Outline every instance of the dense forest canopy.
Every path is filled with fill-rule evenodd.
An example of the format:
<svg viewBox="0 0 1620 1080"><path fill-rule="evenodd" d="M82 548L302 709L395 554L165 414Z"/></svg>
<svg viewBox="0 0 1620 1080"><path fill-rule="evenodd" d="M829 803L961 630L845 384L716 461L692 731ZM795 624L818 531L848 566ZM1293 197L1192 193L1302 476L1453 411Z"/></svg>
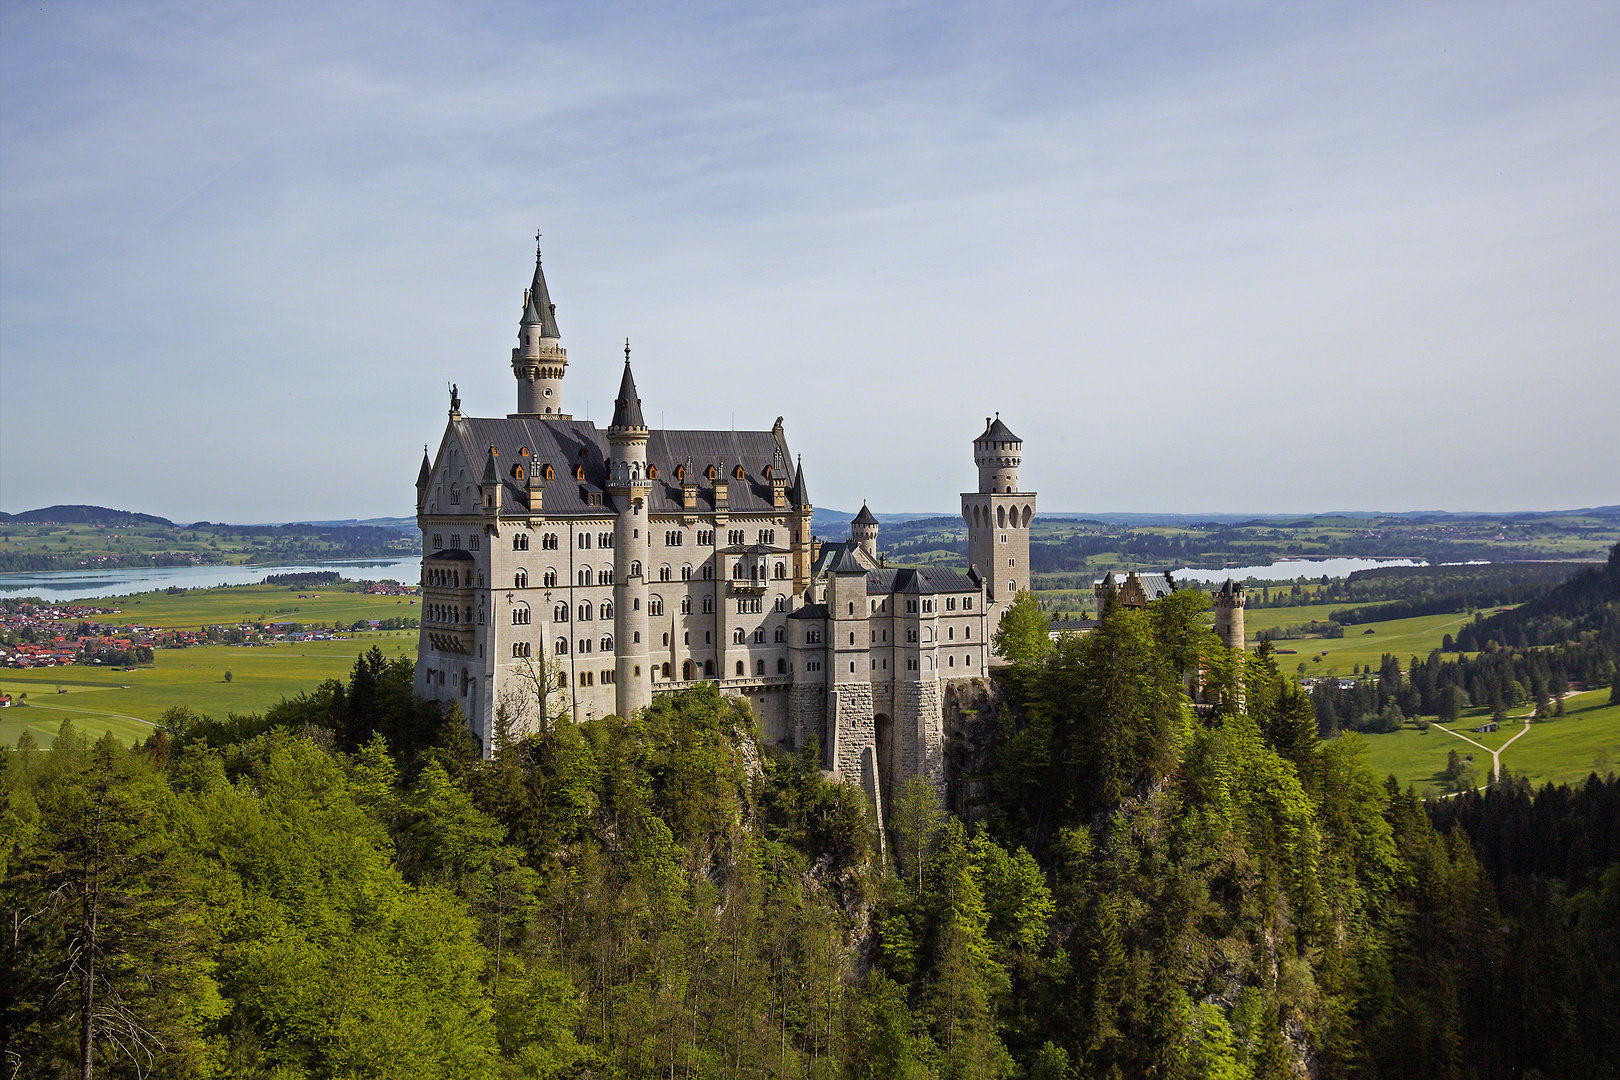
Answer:
<svg viewBox="0 0 1620 1080"><path fill-rule="evenodd" d="M1108 1077L1616 1077L1620 1062L1620 780L1532 792L1510 777L1481 794L1428 805L1367 769L1358 736L1318 740L1318 706L1269 655L1233 658L1203 626L1204 597L1186 592L1139 612L1109 605L1095 634L1048 643L1038 619L997 685L988 794L964 822L920 779L895 794L881 846L859 789L824 778L814 744L793 755L760 748L746 706L708 686L660 699L639 717L544 722L536 735L503 738L492 761L473 757L459 716L413 697L410 662L363 654L350 674L259 715L210 718L177 708L144 747L126 748L64 729L49 753L27 741L0 756L0 896L10 929L0 990L0 1057L21 1076L99 1076L848 1078L852 1080L1085 1080Z"/></svg>

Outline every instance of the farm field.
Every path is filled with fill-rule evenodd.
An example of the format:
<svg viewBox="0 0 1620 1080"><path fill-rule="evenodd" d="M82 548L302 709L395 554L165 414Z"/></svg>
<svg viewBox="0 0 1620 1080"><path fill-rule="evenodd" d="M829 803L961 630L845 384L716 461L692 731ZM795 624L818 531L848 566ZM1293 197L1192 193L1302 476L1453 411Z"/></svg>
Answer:
<svg viewBox="0 0 1620 1080"><path fill-rule="evenodd" d="M399 653L415 657L416 630L358 633L347 639L327 642L302 642L248 647L223 645L157 650L155 664L130 671L84 665L0 672L0 688L18 698L26 692L29 704L0 711L0 744L13 745L26 727L42 745L49 745L62 719L71 718L80 731L98 737L105 731L126 742L145 738L166 709L179 704L210 715L257 712L286 697L310 690L327 678L346 680L358 654L376 645L390 658ZM230 683L223 680L226 670L233 674Z"/></svg>
<svg viewBox="0 0 1620 1080"><path fill-rule="evenodd" d="M1331 639L1315 637L1279 640L1274 643L1278 650L1295 649L1295 655L1281 654L1276 659L1281 670L1298 675L1298 663L1306 663L1305 676L1350 675L1354 666L1371 664L1376 668L1383 654L1389 653L1398 657L1404 671L1412 656L1425 657L1430 651L1440 648L1444 636L1473 620L1470 614L1455 613L1415 617L1346 627L1344 638Z"/></svg>
<svg viewBox="0 0 1620 1080"><path fill-rule="evenodd" d="M1578 783L1594 770L1603 774L1620 768L1620 705L1607 705L1608 689L1573 695L1565 700L1566 717L1535 723L1502 754L1502 765L1510 774L1527 778L1533 785ZM1473 764L1482 783L1489 775L1492 755L1440 730L1447 726L1492 749L1498 749L1522 731L1522 710L1515 710L1514 721L1495 733L1473 733L1467 729L1488 718L1488 710L1472 710L1473 714L1450 725L1433 724L1426 734L1410 723L1396 733L1342 736L1364 742L1367 762L1379 776L1394 775L1402 785L1415 787L1421 794L1430 787L1441 789L1449 752L1474 753Z"/></svg>
<svg viewBox="0 0 1620 1080"><path fill-rule="evenodd" d="M121 608L121 614L97 617L110 625L136 624L167 629L195 629L208 625L233 625L243 622L289 621L330 624L336 622L348 624L360 619L377 620L420 616L415 597L365 594L355 590L353 584L290 590L286 586L263 584L190 589L172 595L161 591L108 599L76 601L85 605Z"/></svg>

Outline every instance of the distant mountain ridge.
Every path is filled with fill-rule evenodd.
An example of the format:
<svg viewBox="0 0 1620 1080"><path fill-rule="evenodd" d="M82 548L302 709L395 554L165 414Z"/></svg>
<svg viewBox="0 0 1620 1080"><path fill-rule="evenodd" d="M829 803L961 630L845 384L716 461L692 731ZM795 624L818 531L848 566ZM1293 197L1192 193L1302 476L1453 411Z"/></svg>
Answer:
<svg viewBox="0 0 1620 1080"><path fill-rule="evenodd" d="M62 504L13 514L0 512L0 523L96 525L106 527L131 527L137 525L156 525L174 528L188 528L230 524L202 520L182 526L168 519L158 516L85 504ZM284 525L305 525L322 528L361 527L389 528L405 533L414 533L417 527L415 517L380 517L369 519L307 520L288 522L255 523L264 527L280 527Z"/></svg>
<svg viewBox="0 0 1620 1080"><path fill-rule="evenodd" d="M112 527L123 527L141 524L177 527L174 522L158 516L81 504L63 504L14 514L0 513L0 522L100 525Z"/></svg>

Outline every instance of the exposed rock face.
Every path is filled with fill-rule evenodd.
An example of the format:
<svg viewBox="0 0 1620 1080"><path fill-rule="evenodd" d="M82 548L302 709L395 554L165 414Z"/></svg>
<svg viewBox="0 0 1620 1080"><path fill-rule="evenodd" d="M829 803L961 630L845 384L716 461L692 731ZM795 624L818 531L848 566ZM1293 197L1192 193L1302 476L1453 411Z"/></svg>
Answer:
<svg viewBox="0 0 1620 1080"><path fill-rule="evenodd" d="M999 734L1003 725L1003 713L1011 708L999 683L993 675L987 678L958 679L946 682L942 713L945 736L944 766L947 806L970 826L982 818L989 794L989 778Z"/></svg>

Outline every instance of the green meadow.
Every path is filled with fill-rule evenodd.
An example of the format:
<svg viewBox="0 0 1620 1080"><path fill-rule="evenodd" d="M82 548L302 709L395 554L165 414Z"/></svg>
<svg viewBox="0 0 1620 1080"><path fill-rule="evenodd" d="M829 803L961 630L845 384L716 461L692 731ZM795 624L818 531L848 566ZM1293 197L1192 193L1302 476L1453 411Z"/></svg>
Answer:
<svg viewBox="0 0 1620 1080"><path fill-rule="evenodd" d="M1496 733L1474 733L1468 729L1488 718L1488 710L1477 710L1451 725L1432 724L1426 733L1410 722L1397 733L1342 736L1361 740L1366 748L1366 761L1381 776L1394 775L1402 785L1415 787L1420 793L1429 788L1441 788L1450 750L1465 756L1473 754L1473 764L1482 783L1489 775L1492 763L1491 754L1445 731L1446 726L1490 749L1498 749L1519 735L1502 755L1502 765L1510 774L1527 778L1533 785L1578 783L1593 771L1603 775L1620 768L1620 705L1608 705L1608 689L1570 696L1565 701L1566 716L1532 723L1522 735L1523 717L1516 715Z"/></svg>
<svg viewBox="0 0 1620 1080"><path fill-rule="evenodd" d="M44 746L53 740L62 719L71 718L80 731L97 736L106 731L127 742L145 738L167 708L181 704L208 715L259 712L285 697L310 690L327 678L346 680L358 654L376 645L388 656L416 654L416 630L357 633L345 640L250 646L217 645L156 650L154 664L129 670L80 665L51 668L0 671L0 688L18 700L27 693L26 704L0 711L0 744L13 745L25 728Z"/></svg>
<svg viewBox="0 0 1620 1080"><path fill-rule="evenodd" d="M1404 671L1412 656L1425 657L1430 651L1440 648L1445 634L1455 634L1458 628L1472 621L1473 615L1457 613L1423 616L1345 627L1345 637L1333 639L1314 637L1278 640L1274 643L1279 652L1276 660L1283 671L1298 674L1298 664L1305 663L1305 677L1335 674L1348 677L1356 665L1377 667L1384 653L1395 654ZM1281 650L1295 650L1292 655Z"/></svg>
<svg viewBox="0 0 1620 1080"><path fill-rule="evenodd" d="M362 594L352 582L333 586L294 590L278 585L248 585L190 589L173 595L160 591L108 599L75 601L91 606L119 607L122 613L100 617L100 621L116 625L136 624L167 629L195 629L208 625L233 625L243 622L294 621L302 623L351 624L356 620L418 617L419 611L412 597Z"/></svg>

